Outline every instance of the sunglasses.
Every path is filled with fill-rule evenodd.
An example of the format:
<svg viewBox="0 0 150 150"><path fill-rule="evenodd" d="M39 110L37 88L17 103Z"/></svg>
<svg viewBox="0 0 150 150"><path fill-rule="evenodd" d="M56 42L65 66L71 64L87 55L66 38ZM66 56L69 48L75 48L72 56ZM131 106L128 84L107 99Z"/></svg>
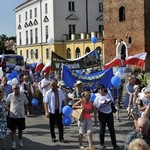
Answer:
<svg viewBox="0 0 150 150"><path fill-rule="evenodd" d="M14 90L18 89L20 88L14 88Z"/></svg>

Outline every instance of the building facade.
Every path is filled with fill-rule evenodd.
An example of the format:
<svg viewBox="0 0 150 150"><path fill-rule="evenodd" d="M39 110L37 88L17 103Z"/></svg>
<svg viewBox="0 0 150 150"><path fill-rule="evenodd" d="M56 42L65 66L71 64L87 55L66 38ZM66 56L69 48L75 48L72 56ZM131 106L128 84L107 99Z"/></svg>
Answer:
<svg viewBox="0 0 150 150"><path fill-rule="evenodd" d="M106 62L108 62L117 55L122 59L124 60L125 59L129 56L144 52L147 52L147 56L145 68L146 70L150 70L149 62L150 58L150 5L149 0L137 0L133 2L133 1L126 0L122 1L118 0L104 0L103 3L104 26L104 46L105 44L104 52L108 54L104 56L106 56L105 58Z"/></svg>
<svg viewBox="0 0 150 150"><path fill-rule="evenodd" d="M16 14L17 48L17 54L23 55L27 62L30 63L37 62L41 57L44 63L50 60L50 55L51 51L55 52L59 55L65 58L69 58L73 59L82 56L98 47L102 58L104 54L103 50L103 7L102 0L81 0L83 1L75 0L27 0L27 1L18 6L15 10ZM95 44L91 42L91 36L95 36L94 35L98 37L98 42ZM49 38L55 40L51 43L47 42Z"/></svg>

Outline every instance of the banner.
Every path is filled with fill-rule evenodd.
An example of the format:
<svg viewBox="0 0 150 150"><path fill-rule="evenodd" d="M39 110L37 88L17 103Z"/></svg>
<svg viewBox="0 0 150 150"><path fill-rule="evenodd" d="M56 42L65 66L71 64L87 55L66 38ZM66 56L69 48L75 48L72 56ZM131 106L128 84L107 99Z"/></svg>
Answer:
<svg viewBox="0 0 150 150"><path fill-rule="evenodd" d="M67 66L63 65L62 75L62 79L65 83L66 87L71 87L73 88L76 81L77 80L81 80L84 84L85 85L84 88L87 89L95 89L101 84L103 84L106 88L110 88L112 87L111 80L112 76L113 78L113 72L112 68L108 69L109 70L97 71L97 72L86 75L87 74L80 74L76 73L76 71L69 69Z"/></svg>
<svg viewBox="0 0 150 150"><path fill-rule="evenodd" d="M75 59L67 59L63 58L55 53L56 52L52 52L52 65L53 69L57 71L57 70L61 70L62 69L62 65L65 64L66 66L72 70L84 69L89 68L96 67L100 66L100 55L98 50L97 49L93 50L92 52L90 52L82 57Z"/></svg>

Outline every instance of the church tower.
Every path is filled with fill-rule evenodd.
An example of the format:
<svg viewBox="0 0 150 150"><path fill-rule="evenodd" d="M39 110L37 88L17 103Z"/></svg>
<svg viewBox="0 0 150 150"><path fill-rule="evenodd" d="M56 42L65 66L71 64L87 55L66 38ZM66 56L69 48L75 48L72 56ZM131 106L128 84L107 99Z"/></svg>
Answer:
<svg viewBox="0 0 150 150"><path fill-rule="evenodd" d="M148 67L148 58L150 61L150 5L149 0L134 0L136 1L130 0L103 0L103 5L104 27L104 39L105 51L105 62L109 62L110 61L116 56L120 57L123 61L124 60L129 56L144 52L147 52L147 57L145 65L145 70L150 70L150 64Z"/></svg>

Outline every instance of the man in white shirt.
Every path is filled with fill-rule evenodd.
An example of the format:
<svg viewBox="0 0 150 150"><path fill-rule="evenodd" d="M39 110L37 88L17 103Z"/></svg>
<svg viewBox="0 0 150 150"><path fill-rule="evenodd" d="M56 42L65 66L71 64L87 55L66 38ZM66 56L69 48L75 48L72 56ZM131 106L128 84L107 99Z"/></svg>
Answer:
<svg viewBox="0 0 150 150"><path fill-rule="evenodd" d="M62 142L67 142L64 139L64 134L62 120L62 108L64 104L64 100L65 98L62 90L58 88L57 89L57 85L56 81L52 80L50 86L51 86L50 90L47 91L44 99L45 107L45 114L49 119L50 126L50 130L51 134L52 142L56 142L56 138L54 128L55 130L55 124L56 122L58 127L59 133L59 141Z"/></svg>

